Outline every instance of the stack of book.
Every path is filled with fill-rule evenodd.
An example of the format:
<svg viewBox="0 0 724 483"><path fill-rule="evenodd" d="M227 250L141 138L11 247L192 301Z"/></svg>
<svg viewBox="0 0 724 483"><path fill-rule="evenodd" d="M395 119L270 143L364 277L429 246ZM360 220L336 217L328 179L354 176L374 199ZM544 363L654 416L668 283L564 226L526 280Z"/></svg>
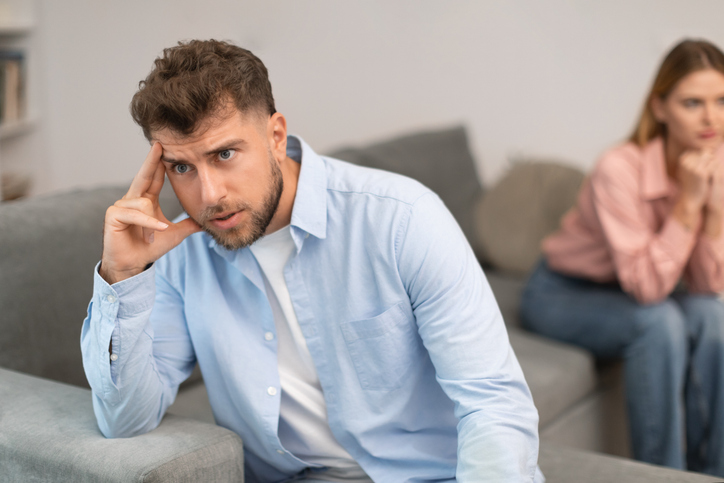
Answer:
<svg viewBox="0 0 724 483"><path fill-rule="evenodd" d="M23 118L25 114L25 83L24 52L16 50L0 50L0 124L6 124L16 122Z"/></svg>

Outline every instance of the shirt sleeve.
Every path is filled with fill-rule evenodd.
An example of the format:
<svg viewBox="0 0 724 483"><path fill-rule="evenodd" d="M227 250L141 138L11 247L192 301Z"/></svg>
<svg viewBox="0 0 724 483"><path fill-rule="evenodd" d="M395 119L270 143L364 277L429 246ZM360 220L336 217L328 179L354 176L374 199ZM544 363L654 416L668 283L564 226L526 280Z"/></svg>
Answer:
<svg viewBox="0 0 724 483"><path fill-rule="evenodd" d="M398 237L397 250L399 271L408 292L421 337L435 367L437 380L445 392L455 404L455 414L458 419L458 461L456 476L458 482L479 481L518 482L533 481L537 473L538 439L538 415L520 367L510 345L504 323L493 294L480 266L459 227L437 196L430 192L418 199L411 209L408 222Z"/></svg>
<svg viewBox="0 0 724 483"><path fill-rule="evenodd" d="M81 347L84 367L92 392L94 410L100 430L107 437L129 437L147 432L158 426L167 408L175 399L179 384L189 376L195 364L195 358L183 315L183 304L180 296L161 275L157 275L155 265L136 276L110 286L99 274L96 266L94 278L94 290L81 333Z"/></svg>
<svg viewBox="0 0 724 483"><path fill-rule="evenodd" d="M694 293L719 293L724 292L724 234L720 235L716 240L704 234L700 234L695 245L690 259L685 271L685 278L688 284L689 290Z"/></svg>
<svg viewBox="0 0 724 483"><path fill-rule="evenodd" d="M652 208L641 196L640 174L636 166L619 153L613 152L603 157L591 176L592 204L610 251L618 280L623 290L631 295L640 303L652 303L662 300L672 292L681 276L693 249L696 230L688 231L670 212L657 232L651 225L652 215L646 212Z"/></svg>

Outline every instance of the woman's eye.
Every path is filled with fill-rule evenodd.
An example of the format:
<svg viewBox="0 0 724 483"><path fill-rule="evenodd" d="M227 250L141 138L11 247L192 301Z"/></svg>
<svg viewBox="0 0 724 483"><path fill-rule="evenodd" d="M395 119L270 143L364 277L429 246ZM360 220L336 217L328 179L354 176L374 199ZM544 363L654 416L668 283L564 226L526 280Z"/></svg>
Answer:
<svg viewBox="0 0 724 483"><path fill-rule="evenodd" d="M173 167L173 170L178 174L184 174L189 171L189 166L185 164L178 164Z"/></svg>
<svg viewBox="0 0 724 483"><path fill-rule="evenodd" d="M220 152L219 152L218 156L220 160L228 160L234 156L235 150L227 149L229 150L224 150Z"/></svg>
<svg viewBox="0 0 724 483"><path fill-rule="evenodd" d="M689 108L697 107L700 103L701 102L697 99L685 99L683 102L684 107Z"/></svg>

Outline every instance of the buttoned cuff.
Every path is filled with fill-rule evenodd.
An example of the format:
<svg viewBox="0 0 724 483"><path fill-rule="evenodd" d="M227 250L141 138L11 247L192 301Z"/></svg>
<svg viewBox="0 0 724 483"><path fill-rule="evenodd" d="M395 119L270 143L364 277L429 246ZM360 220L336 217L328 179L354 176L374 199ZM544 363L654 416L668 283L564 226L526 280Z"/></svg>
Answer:
<svg viewBox="0 0 724 483"><path fill-rule="evenodd" d="M94 277L94 292L98 294L103 305L107 303L112 305L117 303L117 317L122 318L133 317L153 307L155 296L155 265L135 276L111 285L102 278L99 273L100 262L95 266Z"/></svg>

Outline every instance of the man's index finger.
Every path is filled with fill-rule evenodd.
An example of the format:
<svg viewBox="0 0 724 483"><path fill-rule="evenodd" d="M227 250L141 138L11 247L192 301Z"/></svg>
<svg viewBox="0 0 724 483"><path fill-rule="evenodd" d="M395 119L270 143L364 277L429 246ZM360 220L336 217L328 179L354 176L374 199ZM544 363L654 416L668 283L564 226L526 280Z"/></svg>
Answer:
<svg viewBox="0 0 724 483"><path fill-rule="evenodd" d="M159 165L162 153L162 148L159 142L154 142L142 166L134 178L128 191L126 197L131 198L137 198L142 196L150 189L156 175L157 169Z"/></svg>
<svg viewBox="0 0 724 483"><path fill-rule="evenodd" d="M163 187L165 179L165 167L162 163L158 163L155 170L151 184L147 190L146 193L153 198L157 198L159 195Z"/></svg>

